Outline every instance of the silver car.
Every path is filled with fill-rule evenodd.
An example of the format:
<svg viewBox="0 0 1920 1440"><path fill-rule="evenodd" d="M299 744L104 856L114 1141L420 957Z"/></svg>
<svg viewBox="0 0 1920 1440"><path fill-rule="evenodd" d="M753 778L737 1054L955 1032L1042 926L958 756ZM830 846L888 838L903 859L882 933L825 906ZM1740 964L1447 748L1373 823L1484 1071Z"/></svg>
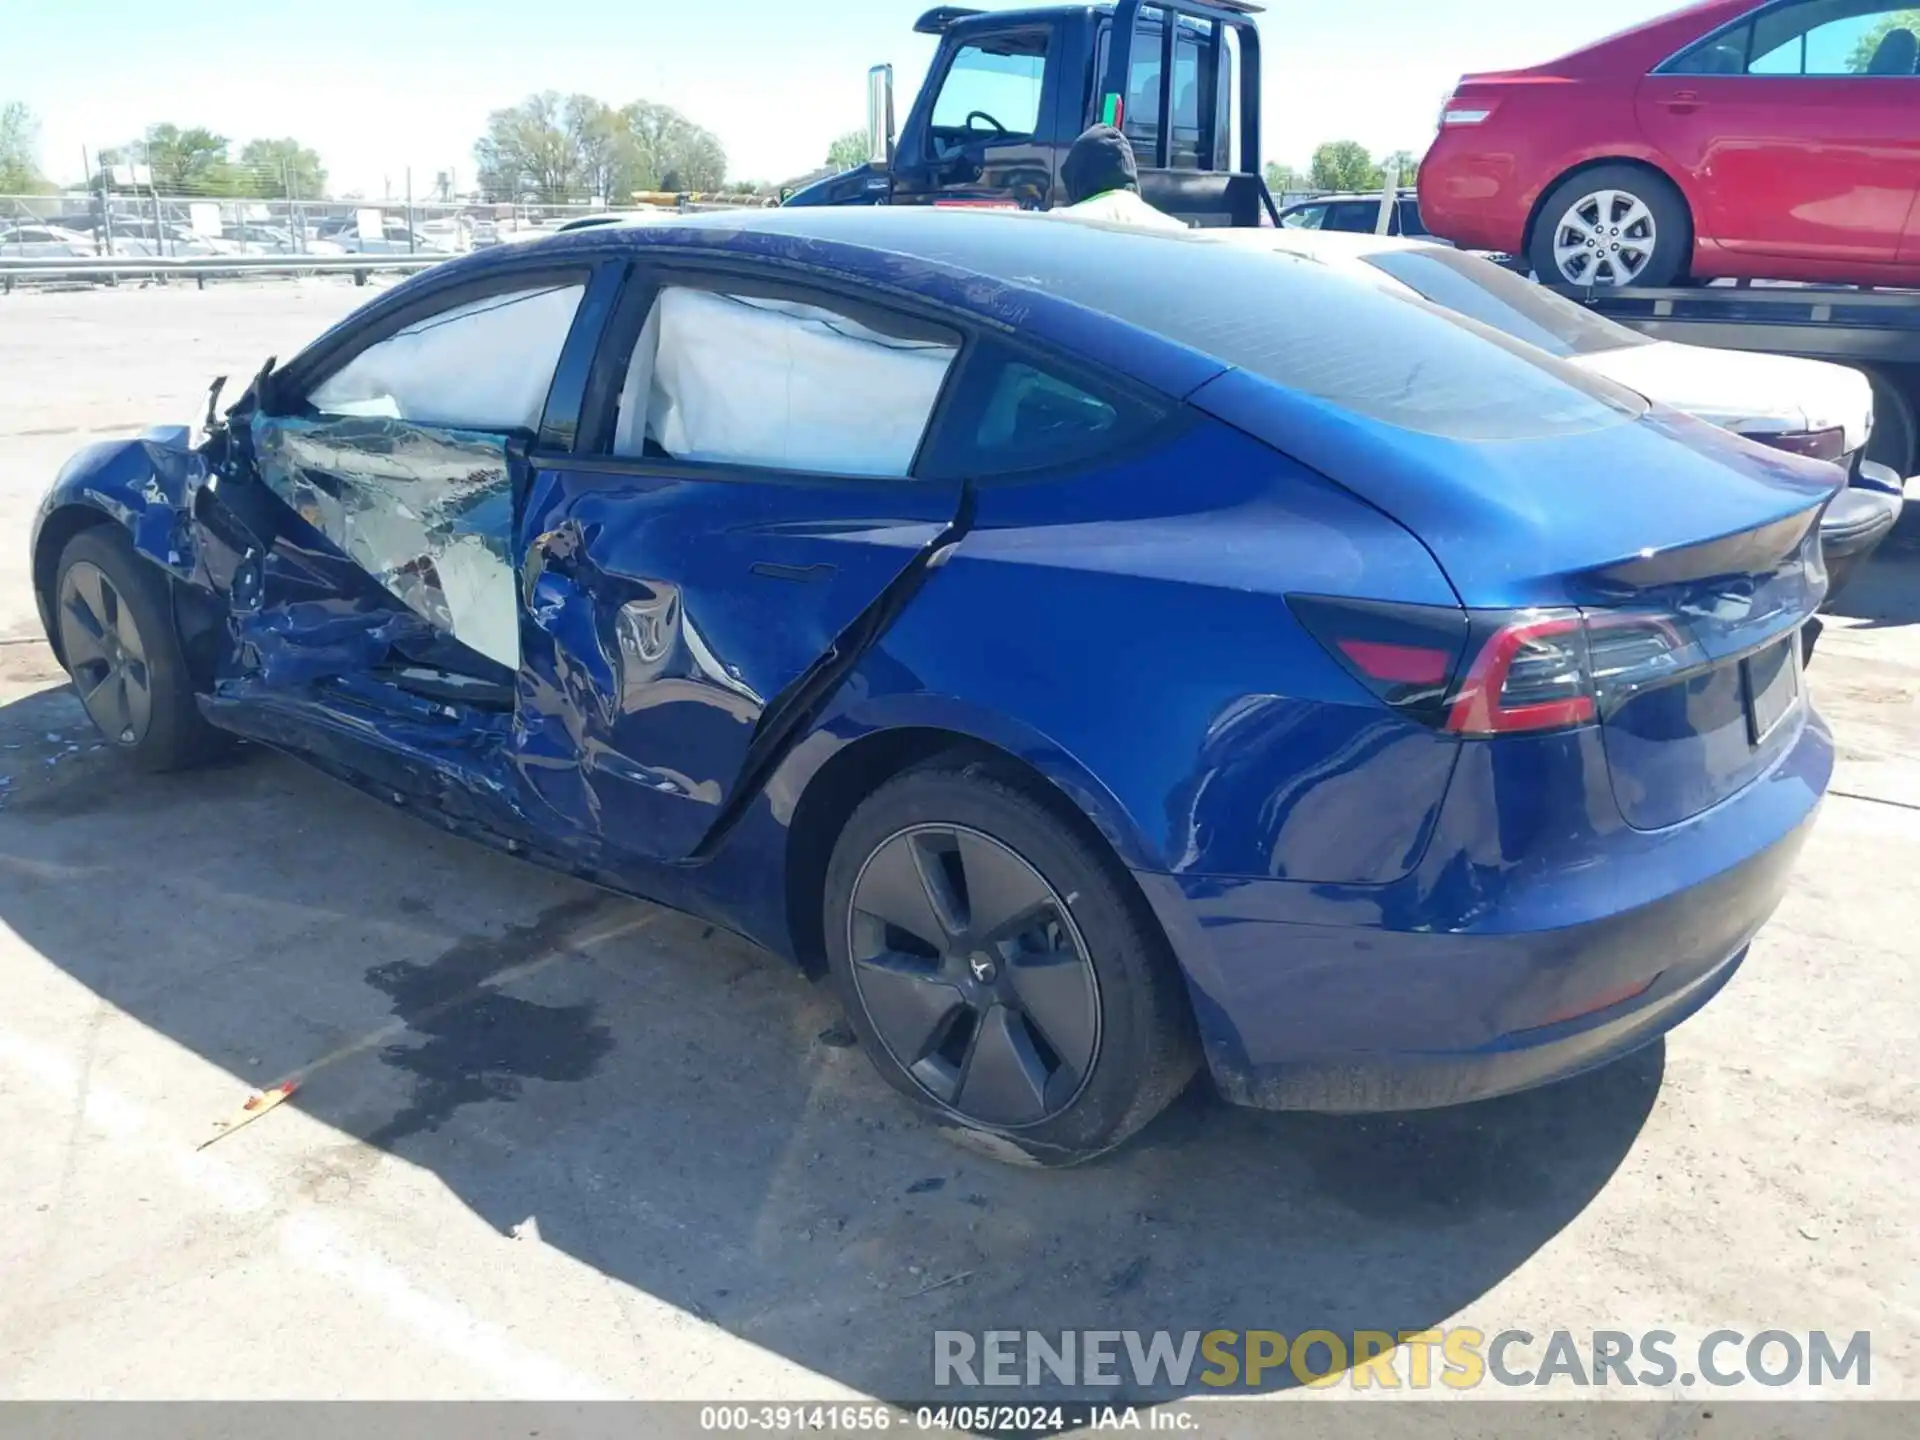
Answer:
<svg viewBox="0 0 1920 1440"><path fill-rule="evenodd" d="M85 233L37 222L0 222L0 256L11 258L43 258L47 259L92 257L98 253L92 238Z"/></svg>

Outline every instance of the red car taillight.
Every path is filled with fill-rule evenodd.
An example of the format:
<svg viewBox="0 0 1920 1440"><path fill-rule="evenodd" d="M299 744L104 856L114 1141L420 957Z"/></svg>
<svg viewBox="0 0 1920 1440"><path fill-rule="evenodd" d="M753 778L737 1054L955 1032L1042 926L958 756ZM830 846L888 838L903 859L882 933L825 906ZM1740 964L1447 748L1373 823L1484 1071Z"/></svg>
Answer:
<svg viewBox="0 0 1920 1440"><path fill-rule="evenodd" d="M1483 737L1571 728L1592 723L1640 690L1676 677L1706 659L1672 619L1653 613L1584 614L1574 610L1483 612L1294 595L1289 603L1302 624L1344 667L1386 703L1409 718L1459 735Z"/></svg>
<svg viewBox="0 0 1920 1440"><path fill-rule="evenodd" d="M1450 704L1445 728L1460 734L1485 735L1573 727L1594 721L1595 701L1587 661L1584 622L1577 615L1530 617L1502 625L1484 641Z"/></svg>
<svg viewBox="0 0 1920 1440"><path fill-rule="evenodd" d="M1819 430L1795 432L1750 433L1745 437L1762 444L1798 455L1835 462L1841 461L1846 455L1846 431L1838 426Z"/></svg>
<svg viewBox="0 0 1920 1440"><path fill-rule="evenodd" d="M1492 100L1463 97L1456 95L1448 98L1442 108L1439 123L1441 129L1482 124L1491 118L1498 106Z"/></svg>

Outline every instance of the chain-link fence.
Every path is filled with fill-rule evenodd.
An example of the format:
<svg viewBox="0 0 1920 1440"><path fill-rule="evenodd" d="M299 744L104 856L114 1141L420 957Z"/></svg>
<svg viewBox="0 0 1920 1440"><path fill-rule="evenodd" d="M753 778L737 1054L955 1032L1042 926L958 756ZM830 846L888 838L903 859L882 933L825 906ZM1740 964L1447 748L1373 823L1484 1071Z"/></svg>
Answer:
<svg viewBox="0 0 1920 1440"><path fill-rule="evenodd" d="M550 233L572 218L607 213L668 213L675 210L733 208L729 203L661 196L657 204L616 212L588 204L511 204L474 201L264 199L95 190L45 195L0 195L0 257L55 258L98 256L181 258L227 255L384 255L453 254Z"/></svg>

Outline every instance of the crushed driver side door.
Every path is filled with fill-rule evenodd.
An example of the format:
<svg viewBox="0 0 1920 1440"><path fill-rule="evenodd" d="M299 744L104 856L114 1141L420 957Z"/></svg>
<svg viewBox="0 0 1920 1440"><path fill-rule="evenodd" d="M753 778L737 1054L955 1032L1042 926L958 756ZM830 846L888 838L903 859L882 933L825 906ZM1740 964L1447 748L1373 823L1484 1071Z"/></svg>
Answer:
<svg viewBox="0 0 1920 1440"><path fill-rule="evenodd" d="M251 738L293 750L353 782L501 837L537 839L514 789L508 758L519 657L519 623L512 551L513 519L560 356L576 324L589 324L589 271L518 272L444 290L368 321L363 331L320 346L262 385L232 444L238 457L196 506L208 554L229 556L228 573L214 578L229 600L233 645L205 705L217 724Z"/></svg>

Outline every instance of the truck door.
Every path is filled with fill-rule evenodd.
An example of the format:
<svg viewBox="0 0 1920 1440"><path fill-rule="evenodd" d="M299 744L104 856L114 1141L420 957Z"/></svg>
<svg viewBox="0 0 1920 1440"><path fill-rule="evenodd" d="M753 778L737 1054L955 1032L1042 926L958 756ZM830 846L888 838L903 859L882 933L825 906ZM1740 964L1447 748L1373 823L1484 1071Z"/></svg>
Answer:
<svg viewBox="0 0 1920 1440"><path fill-rule="evenodd" d="M1057 145L1052 123L1061 67L1053 55L1063 46L1058 25L1031 22L999 28L971 28L944 44L902 138L895 162L894 202L1045 209L1053 200Z"/></svg>

